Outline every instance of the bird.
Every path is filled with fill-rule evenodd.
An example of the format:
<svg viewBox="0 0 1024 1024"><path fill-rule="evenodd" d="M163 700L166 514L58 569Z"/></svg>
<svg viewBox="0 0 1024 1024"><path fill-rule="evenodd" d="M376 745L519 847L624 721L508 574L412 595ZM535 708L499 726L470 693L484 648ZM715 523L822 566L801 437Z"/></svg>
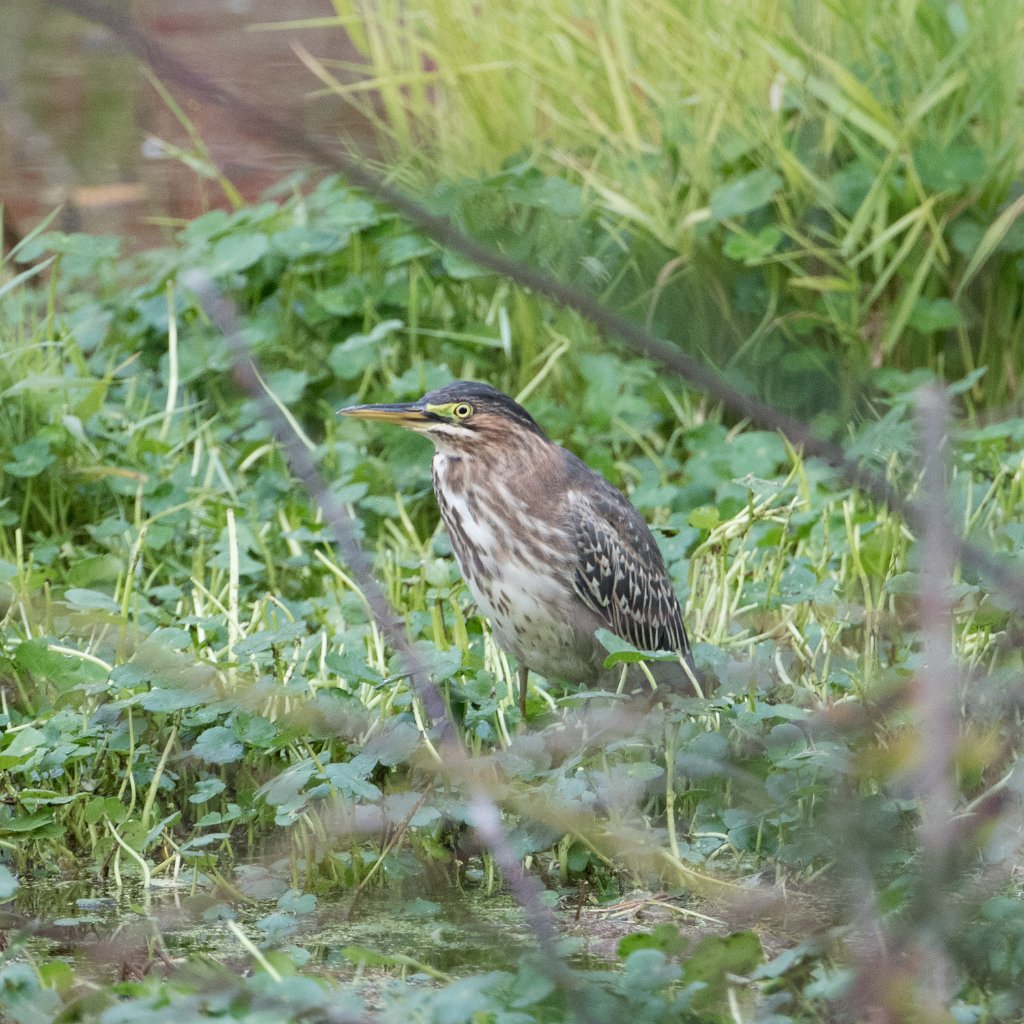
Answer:
<svg viewBox="0 0 1024 1024"><path fill-rule="evenodd" d="M460 569L481 613L490 621L498 644L518 661L519 710L526 719L527 678L530 670L546 678L574 683L600 681L607 652L594 634L601 626L642 650L675 652L679 665L678 682L695 681L694 664L681 610L664 559L645 520L621 492L571 452L551 440L522 405L487 383L457 380L408 403L349 406L338 411L340 415L392 424L427 436L436 446L431 468L434 493Z"/></svg>

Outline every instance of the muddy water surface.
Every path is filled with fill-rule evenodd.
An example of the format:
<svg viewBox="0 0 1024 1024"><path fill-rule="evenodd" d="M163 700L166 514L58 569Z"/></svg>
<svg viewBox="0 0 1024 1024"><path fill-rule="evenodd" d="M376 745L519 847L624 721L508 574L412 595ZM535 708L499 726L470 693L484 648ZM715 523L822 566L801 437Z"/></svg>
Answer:
<svg viewBox="0 0 1024 1024"><path fill-rule="evenodd" d="M166 241L174 224L226 201L218 185L171 155L162 143L188 150L195 146L188 132L137 63L106 31L38 0L4 2L0 38L0 196L7 244L59 206L58 225L64 229L125 236L125 248L141 248ZM131 0L131 13L139 25L155 39L204 73L328 140L344 136L361 148L371 148L369 130L360 116L333 97L315 97L319 84L295 56L293 45L300 45L321 59L358 62L358 55L342 29L330 26L272 31L260 25L329 17L334 11L327 0ZM180 96L181 109L208 150L213 161L244 197L251 200L302 162L297 155L280 152L213 109Z"/></svg>

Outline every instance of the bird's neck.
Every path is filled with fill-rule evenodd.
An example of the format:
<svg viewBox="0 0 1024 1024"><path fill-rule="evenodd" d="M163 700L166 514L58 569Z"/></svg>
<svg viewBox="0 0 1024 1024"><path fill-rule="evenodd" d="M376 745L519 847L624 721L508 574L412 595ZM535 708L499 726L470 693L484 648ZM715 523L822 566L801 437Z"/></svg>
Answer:
<svg viewBox="0 0 1024 1024"><path fill-rule="evenodd" d="M467 490L479 487L493 487L500 483L515 491L527 478L534 477L558 457L560 450L552 443L537 444L534 438L532 445L512 440L504 442L499 450L483 443L477 448L469 447L451 448L438 444L433 460L434 478L444 481L454 490Z"/></svg>

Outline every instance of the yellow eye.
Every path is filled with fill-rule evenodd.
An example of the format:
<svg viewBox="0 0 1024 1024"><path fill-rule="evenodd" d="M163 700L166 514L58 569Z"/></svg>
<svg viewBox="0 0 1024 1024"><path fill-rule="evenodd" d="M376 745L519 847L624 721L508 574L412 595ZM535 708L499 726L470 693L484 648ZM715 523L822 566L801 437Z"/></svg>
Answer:
<svg viewBox="0 0 1024 1024"><path fill-rule="evenodd" d="M473 412L473 407L468 403L463 402L455 405L452 411L454 416L458 419L463 420L468 418Z"/></svg>

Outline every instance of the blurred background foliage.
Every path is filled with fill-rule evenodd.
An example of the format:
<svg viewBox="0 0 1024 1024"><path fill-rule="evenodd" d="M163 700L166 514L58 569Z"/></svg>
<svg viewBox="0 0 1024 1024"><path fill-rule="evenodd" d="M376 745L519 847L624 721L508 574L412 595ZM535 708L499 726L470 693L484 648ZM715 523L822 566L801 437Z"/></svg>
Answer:
<svg viewBox="0 0 1024 1024"><path fill-rule="evenodd" d="M825 432L841 431L860 405L872 368L930 365L953 379L985 366L970 399L1002 404L1015 398L1021 370L1021 234L1018 225L1023 126L1019 95L1024 46L1018 0L822 3L648 2L641 16L620 1L498 4L441 0L408 5L335 1L335 10L371 69L305 55L325 86L371 119L399 176L412 184L461 181L494 175L527 153L545 173L581 186L586 204L629 249L639 279L606 278L602 288L613 302L786 409L816 418Z"/></svg>

